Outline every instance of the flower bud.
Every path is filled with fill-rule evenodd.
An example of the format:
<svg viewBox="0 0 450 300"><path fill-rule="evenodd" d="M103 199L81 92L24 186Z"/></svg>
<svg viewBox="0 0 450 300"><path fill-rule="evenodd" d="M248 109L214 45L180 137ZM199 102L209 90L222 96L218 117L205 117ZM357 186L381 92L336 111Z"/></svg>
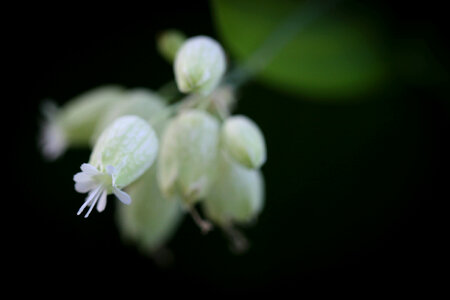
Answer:
<svg viewBox="0 0 450 300"><path fill-rule="evenodd" d="M135 182L125 189L134 201L128 206L119 206L117 211L116 218L119 230L124 238L136 243L143 251L152 253L162 247L171 237L174 233L181 220L182 212L180 202L175 199L166 199L161 193L156 180L156 173L154 168L150 168Z"/></svg>
<svg viewBox="0 0 450 300"><path fill-rule="evenodd" d="M168 62L172 63L174 60L177 52L182 45L186 39L186 36L181 32L177 30L166 30L159 35L157 39L157 46L160 53Z"/></svg>
<svg viewBox="0 0 450 300"><path fill-rule="evenodd" d="M57 158L70 146L89 146L91 136L101 116L113 105L121 100L123 95L123 88L116 86L102 86L86 92L71 100L62 107L58 108L54 105L50 103L44 103L42 109L45 117L45 121L42 127L40 141L43 153L45 157L52 160Z"/></svg>
<svg viewBox="0 0 450 300"><path fill-rule="evenodd" d="M264 203L264 184L263 177L260 170L254 170L246 168L235 162L226 155L222 153L218 168L218 174L220 174L213 183L209 192L202 204L208 218L220 226L226 228L236 223L242 224L250 222L259 214L263 207Z"/></svg>
<svg viewBox="0 0 450 300"><path fill-rule="evenodd" d="M154 131L147 122L136 116L127 115L117 119L104 130L97 141L92 153L88 164L82 164L81 168L82 172L78 173L74 176L75 186L76 191L83 193L89 192L85 202L77 213L80 214L87 205L92 206L86 215L86 218L98 201L97 210L102 212L106 205L106 195L113 193L124 203L128 205L131 201L130 196L121 190L142 175L154 162L158 149L158 140Z"/></svg>
<svg viewBox="0 0 450 300"><path fill-rule="evenodd" d="M128 115L136 115L147 121L150 120L156 116L164 109L165 105L164 99L154 92L143 88L137 88L124 93L123 100L116 103L108 110L105 113L99 121L91 138L93 145L103 130L116 119L121 116Z"/></svg>
<svg viewBox="0 0 450 300"><path fill-rule="evenodd" d="M206 195L214 175L216 161L218 151L219 129L219 125L217 120L204 111L194 110L190 110L181 113L169 123L164 133L162 140L159 158L158 173L158 179L160 187L164 194L168 196L175 194L179 194L187 205L192 205Z"/></svg>
<svg viewBox="0 0 450 300"><path fill-rule="evenodd" d="M197 92L206 95L210 93L219 83L225 71L226 66L225 55L223 50L219 43L209 37L203 36L196 36L188 39L177 52L174 67L176 82L180 91L185 93L192 92Z"/></svg>
<svg viewBox="0 0 450 300"><path fill-rule="evenodd" d="M262 166L266 160L266 147L264 137L258 126L250 119L244 116L234 116L227 119L223 124L221 136L223 142L223 146L225 150L235 161L248 168L254 169Z"/></svg>

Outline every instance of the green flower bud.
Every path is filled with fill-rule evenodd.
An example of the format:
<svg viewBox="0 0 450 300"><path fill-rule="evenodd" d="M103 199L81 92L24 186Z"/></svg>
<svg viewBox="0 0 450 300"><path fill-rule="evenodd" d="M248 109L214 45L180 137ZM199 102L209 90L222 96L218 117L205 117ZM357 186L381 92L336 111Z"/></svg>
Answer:
<svg viewBox="0 0 450 300"><path fill-rule="evenodd" d="M182 45L186 39L186 36L181 32L177 30L167 30L163 32L158 36L157 41L157 46L160 53L168 62L172 63L174 60L177 52Z"/></svg>
<svg viewBox="0 0 450 300"><path fill-rule="evenodd" d="M263 177L260 170L254 170L246 168L235 162L224 153L222 153L218 168L219 175L212 185L208 194L202 204L208 218L223 228L228 228L235 223L244 224L249 222L256 218L263 208L264 202L264 184Z"/></svg>
<svg viewBox="0 0 450 300"><path fill-rule="evenodd" d="M215 168L218 150L219 132L219 125L217 120L204 111L196 110L188 110L180 114L170 122L165 131L162 140L159 158L158 173L158 179L160 187L164 194L168 196L178 193L187 205L192 205L206 195L214 175Z"/></svg>
<svg viewBox="0 0 450 300"><path fill-rule="evenodd" d="M171 238L181 221L182 213L180 202L176 199L166 199L161 193L157 183L155 168L150 168L146 173L135 182L125 189L134 201L128 206L120 206L117 211L116 218L119 230L123 238L137 243L140 248L145 252L153 252L159 249Z"/></svg>
<svg viewBox="0 0 450 300"><path fill-rule="evenodd" d="M154 131L147 122L136 116L122 116L109 125L100 136L92 152L89 163L80 165L82 172L78 173L74 176L75 186L76 191L82 193L89 192L88 196L78 212L79 215L87 205L91 206L86 216L87 217L90 213L92 209L98 202L97 209L99 212L103 211L106 205L106 195L112 193L121 201L128 205L131 201L130 196L121 190L141 176L154 162L158 149L158 140Z"/></svg>
<svg viewBox="0 0 450 300"><path fill-rule="evenodd" d="M93 145L104 129L116 119L121 116L128 115L135 115L140 117L145 120L149 121L160 113L165 107L165 101L157 94L149 90L141 88L126 91L123 96L123 100L116 103L108 110L105 113L99 121L91 138Z"/></svg>
<svg viewBox="0 0 450 300"><path fill-rule="evenodd" d="M192 92L197 92L206 95L210 93L218 84L222 78L226 68L225 54L219 43L209 37L203 36L196 36L188 39L179 50L176 55L174 67L176 82L180 91L185 93Z"/></svg>
<svg viewBox="0 0 450 300"><path fill-rule="evenodd" d="M227 119L223 124L221 136L223 142L223 146L225 150L235 161L248 168L260 168L266 160L266 147L264 137L258 126L250 119L244 116L234 116Z"/></svg>
<svg viewBox="0 0 450 300"><path fill-rule="evenodd" d="M57 158L70 146L89 146L91 136L102 114L106 112L108 108L122 99L124 89L117 86L102 86L89 91L71 100L62 107L58 109L53 103L44 103L42 108L45 120L41 130L41 135L40 142L43 154L48 159L52 160Z"/></svg>

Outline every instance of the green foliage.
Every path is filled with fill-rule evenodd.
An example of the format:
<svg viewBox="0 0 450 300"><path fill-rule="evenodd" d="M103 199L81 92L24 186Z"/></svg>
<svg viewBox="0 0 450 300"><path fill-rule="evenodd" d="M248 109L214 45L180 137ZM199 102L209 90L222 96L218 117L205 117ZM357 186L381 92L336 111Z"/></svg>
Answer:
<svg viewBox="0 0 450 300"><path fill-rule="evenodd" d="M232 0L215 0L213 4L216 25L226 49L240 62L244 62L251 57L286 19L290 18L290 23L283 30L294 36L272 57L262 57L268 61L258 63L267 64L258 77L263 83L288 92L318 98L338 99L349 98L371 92L386 80L387 68L380 27L375 24L367 12L361 12L338 4L327 9L316 1L311 4L288 0L266 1L250 0L246 1Z"/></svg>

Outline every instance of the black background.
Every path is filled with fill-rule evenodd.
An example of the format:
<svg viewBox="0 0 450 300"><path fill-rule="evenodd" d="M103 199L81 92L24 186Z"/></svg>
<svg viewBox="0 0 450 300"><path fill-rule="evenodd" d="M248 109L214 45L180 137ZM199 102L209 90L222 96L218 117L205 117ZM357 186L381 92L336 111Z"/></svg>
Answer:
<svg viewBox="0 0 450 300"><path fill-rule="evenodd" d="M179 28L189 36L204 34L220 39L213 23L209 1L183 3L164 2L157 7L108 6L99 10L89 6L41 7L11 10L11 19L6 27L6 64L13 67L3 71L12 82L5 88L10 92L3 101L14 106L3 114L5 120L11 115L14 121L3 130L13 131L12 171L8 171L13 180L3 190L13 191L3 199L14 206L3 213L8 224L3 229L13 238L5 243L12 253L3 262L9 265L7 277L13 282L46 293L56 292L56 286L71 293L89 288L102 292L145 291L144 296L152 297L157 294L210 296L293 291L297 294L345 291L359 291L364 295L394 290L402 294L437 291L445 282L444 242L448 237L444 204L448 199L448 173L449 99L446 67L448 62L443 10L435 3L419 6L372 5L387 19L391 41L411 36L426 42L445 77L435 80L424 80L433 72L424 74L423 81L408 82L395 77L388 87L353 104L335 104L284 94L252 81L242 88L236 113L246 114L260 125L267 140L268 160L263 169L266 182L266 206L256 225L245 230L253 245L247 254L237 257L229 251L226 240L217 230L204 237L190 219L186 217L169 245L175 257L173 266L164 268L121 241L114 220L115 201L109 201L106 212L93 214L87 220L75 214L84 197L74 191L72 177L89 157L89 150L70 150L56 163L45 163L37 148L40 102L48 97L60 104L86 90L107 83L156 89L173 78L172 67L157 54L154 37L163 29ZM11 148L8 141L2 148Z"/></svg>

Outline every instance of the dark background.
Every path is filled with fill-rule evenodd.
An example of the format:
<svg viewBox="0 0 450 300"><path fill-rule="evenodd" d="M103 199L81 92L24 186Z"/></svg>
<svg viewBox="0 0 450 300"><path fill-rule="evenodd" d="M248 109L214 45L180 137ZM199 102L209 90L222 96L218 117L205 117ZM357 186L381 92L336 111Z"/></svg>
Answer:
<svg viewBox="0 0 450 300"><path fill-rule="evenodd" d="M423 80L410 81L395 77L387 87L352 104L332 103L284 94L252 81L242 88L236 113L246 114L258 123L266 137L269 158L263 169L266 182L266 205L256 225L245 230L253 245L247 254L237 257L229 251L226 240L218 230L204 237L190 219L186 217L169 245L175 257L173 266L162 268L131 245L125 245L120 239L114 220L115 201L109 201L107 211L85 219L75 215L84 197L74 191L72 177L89 157L89 150L69 150L58 162L46 163L38 152L39 103L48 97L60 104L86 90L104 84L115 83L130 87L145 87L156 89L173 78L172 67L157 54L154 37L163 29L179 28L189 36L204 34L220 39L214 27L209 3L205 1L183 3L166 2L151 8L118 6L95 10L91 7L72 6L54 8L28 7L26 11L12 11L13 19L6 28L6 48L12 52L3 58L14 68L6 74L13 83L5 88L12 93L4 101L14 105L13 110L2 115L19 114L13 126L12 182L5 188L13 194L4 198L14 207L4 213L8 224L4 229L14 238L7 244L13 254L4 258L12 267L7 276L15 283L21 283L35 291L51 292L57 285L67 291L83 290L86 286L101 291L148 291L148 298L158 293L201 296L238 295L245 293L295 291L299 296L306 292L362 291L363 295L391 290L416 293L435 291L444 285L445 264L443 242L449 238L444 228L447 218L444 205L448 200L448 163L449 109L446 35L443 9L431 2L424 6L372 5L385 16L390 29L389 41L412 37L425 42L439 68L423 74Z"/></svg>

